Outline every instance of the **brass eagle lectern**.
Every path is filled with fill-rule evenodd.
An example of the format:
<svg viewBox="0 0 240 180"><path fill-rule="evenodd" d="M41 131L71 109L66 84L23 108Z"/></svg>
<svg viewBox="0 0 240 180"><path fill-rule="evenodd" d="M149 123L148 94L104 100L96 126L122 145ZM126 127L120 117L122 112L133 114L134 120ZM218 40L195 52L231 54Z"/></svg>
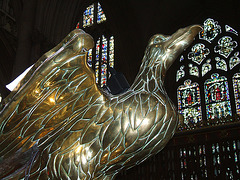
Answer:
<svg viewBox="0 0 240 180"><path fill-rule="evenodd" d="M43 55L10 95L5 100L5 105L0 114L0 179L26 179L30 180L59 179L106 179L112 179L122 169L134 166L162 149L173 135L178 122L178 115L175 107L169 98L163 86L166 72L177 57L190 44L201 29L197 24L177 31L171 36L166 36L159 34L153 36L149 42L138 75L129 90L120 95L106 96L96 84L93 70L86 63L87 50L95 46L92 37L79 29L74 30L57 46Z"/></svg>

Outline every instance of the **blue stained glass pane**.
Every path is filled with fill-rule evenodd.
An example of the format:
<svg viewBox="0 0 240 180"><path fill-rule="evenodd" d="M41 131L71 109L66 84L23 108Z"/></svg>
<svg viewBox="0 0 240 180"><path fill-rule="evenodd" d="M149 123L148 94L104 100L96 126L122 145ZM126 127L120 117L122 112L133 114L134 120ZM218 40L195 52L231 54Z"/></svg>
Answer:
<svg viewBox="0 0 240 180"><path fill-rule="evenodd" d="M101 71L101 86L102 86L106 85L107 77L107 65L106 64L102 64Z"/></svg>
<svg viewBox="0 0 240 180"><path fill-rule="evenodd" d="M87 63L89 66L90 67L92 67L92 50L91 48L88 52Z"/></svg>
<svg viewBox="0 0 240 180"><path fill-rule="evenodd" d="M92 25L94 21L93 22L94 16L94 4L93 4L89 6L88 6L84 12L83 15L83 27L91 26Z"/></svg>
<svg viewBox="0 0 240 180"><path fill-rule="evenodd" d="M97 19L97 23L100 23L106 21L106 17L104 13L100 4L99 2L98 4L98 8Z"/></svg>

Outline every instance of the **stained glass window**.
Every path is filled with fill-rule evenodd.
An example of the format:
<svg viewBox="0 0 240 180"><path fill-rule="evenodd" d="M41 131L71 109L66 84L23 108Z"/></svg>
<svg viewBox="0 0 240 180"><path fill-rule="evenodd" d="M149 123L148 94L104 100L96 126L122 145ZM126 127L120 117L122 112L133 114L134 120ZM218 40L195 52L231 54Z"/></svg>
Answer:
<svg viewBox="0 0 240 180"><path fill-rule="evenodd" d="M76 26L76 29L79 29L80 27L80 23L78 22Z"/></svg>
<svg viewBox="0 0 240 180"><path fill-rule="evenodd" d="M104 35L102 35L102 63L107 63L107 54L108 46L108 42Z"/></svg>
<svg viewBox="0 0 240 180"><path fill-rule="evenodd" d="M218 57L215 58L216 62L216 69L218 69L222 70L227 71L227 64L225 60L221 59Z"/></svg>
<svg viewBox="0 0 240 180"><path fill-rule="evenodd" d="M97 23L100 23L106 21L106 17L99 2L98 3L98 8L97 19Z"/></svg>
<svg viewBox="0 0 240 180"><path fill-rule="evenodd" d="M89 64L89 67L92 67L92 50L91 48L88 52L87 61L88 66Z"/></svg>
<svg viewBox="0 0 240 180"><path fill-rule="evenodd" d="M184 68L184 66L181 66L179 70L177 72L176 78L176 82L179 82L177 81L185 76L185 71L183 70Z"/></svg>
<svg viewBox="0 0 240 180"><path fill-rule="evenodd" d="M222 76L220 78L219 74L216 73L211 75L211 79L206 80L204 84L205 90L205 94L206 110L207 118L210 119L225 117L232 114L231 111L230 101L229 94L228 83L226 77Z"/></svg>
<svg viewBox="0 0 240 180"><path fill-rule="evenodd" d="M226 32L229 32L234 34L238 36L238 32L234 29L228 25L225 25L225 28Z"/></svg>
<svg viewBox="0 0 240 180"><path fill-rule="evenodd" d="M202 120L202 116L200 102L200 94L199 85L196 83L191 83L191 80L186 80L184 83L184 85L179 86L178 91L178 107L179 113L183 115L185 124L194 123L200 122Z"/></svg>
<svg viewBox="0 0 240 180"><path fill-rule="evenodd" d="M199 77L199 71L197 66L193 66L192 64L189 64L189 74L195 76Z"/></svg>
<svg viewBox="0 0 240 180"><path fill-rule="evenodd" d="M107 64L102 64L101 69L101 87L105 85L106 85L107 77Z"/></svg>
<svg viewBox="0 0 240 180"><path fill-rule="evenodd" d="M221 27L222 26L218 25L218 22L213 20L214 19L209 18L205 20L203 24L203 29L199 35L199 39L202 39L207 41L211 43L216 37L217 35L221 33Z"/></svg>
<svg viewBox="0 0 240 180"><path fill-rule="evenodd" d="M188 122L187 117L190 119L191 114L202 112L202 118L206 125L211 125L211 122L217 124L221 122L227 123L233 121L228 121L235 112L240 115L240 97L238 88L240 81L239 75L240 63L238 40L238 34L237 30L230 26L221 24L212 18L208 18L203 23L203 29L196 38L193 45L180 55L180 59L177 63L179 67L177 68L176 75L177 98L178 102L179 110L183 114L185 122ZM183 99L188 97L183 92L183 90L179 91L180 83L187 79L187 81L191 80L197 83L200 90L203 89L203 93L201 90L201 98L204 102L200 104L205 106L206 111L200 112L203 107L199 106L194 106L194 110L190 109L193 107L184 107L183 103L188 104ZM186 124L182 127L185 129L191 129L194 127L187 127ZM231 81L233 82L233 88L228 86ZM235 94L231 96L235 101L230 101L230 94ZM190 120L190 122L200 122L197 120ZM215 118L221 118L221 120L215 119L217 120L211 121ZM222 74L226 74L223 76L218 74L218 72ZM236 106L236 110L231 108ZM194 92L195 87L192 87ZM198 123L195 127L199 125Z"/></svg>
<svg viewBox="0 0 240 180"><path fill-rule="evenodd" d="M93 4L89 6L88 6L84 12L83 15L83 27L91 26L94 22L94 4Z"/></svg>
<svg viewBox="0 0 240 180"><path fill-rule="evenodd" d="M101 38L99 38L96 44L96 55L95 66L96 82L102 87L107 84L107 80L110 75L108 75L108 67L114 67L114 38L112 35L109 39L102 35ZM100 83L99 81L100 79Z"/></svg>
<svg viewBox="0 0 240 180"><path fill-rule="evenodd" d="M233 86L234 92L235 102L237 114L240 114L240 73L236 73L233 77Z"/></svg>
<svg viewBox="0 0 240 180"><path fill-rule="evenodd" d="M218 53L226 58L227 58L234 49L235 48L237 47L237 42L232 40L233 39L229 36L226 36L222 37L220 40L219 38L218 45L215 46L214 49L215 52Z"/></svg>
<svg viewBox="0 0 240 180"><path fill-rule="evenodd" d="M184 59L184 56L182 54L179 60L181 63Z"/></svg>
<svg viewBox="0 0 240 180"><path fill-rule="evenodd" d="M101 68L101 86L102 86L106 85L107 77L107 57L108 43L107 39L103 36L102 37L102 53Z"/></svg>
<svg viewBox="0 0 240 180"><path fill-rule="evenodd" d="M107 80L110 76L108 71L108 67L114 67L114 36L107 37L103 34L98 34L96 30L95 29L100 28L104 28L103 32L104 32L109 35L110 33L108 28L104 26L104 27L98 24L106 22L106 16L99 2L94 2L94 3L87 7L83 14L83 26L81 27L85 28L85 31L96 36L94 37L96 44L96 45L94 49L89 50L87 60L88 65L94 69L96 78L96 83L97 83L102 87L106 84ZM95 28L94 29L94 33L91 32L93 29L89 28L90 26L94 26ZM79 28L80 24L79 22L76 26L76 28Z"/></svg>
<svg viewBox="0 0 240 180"><path fill-rule="evenodd" d="M95 67L95 71L96 79L96 83L98 83L99 77L99 66L100 52L100 37L97 41L96 46L96 52Z"/></svg>
<svg viewBox="0 0 240 180"><path fill-rule="evenodd" d="M209 72L211 71L212 67L210 63L211 61L209 58L206 62L206 64L205 62L202 66L202 76L203 76Z"/></svg>
<svg viewBox="0 0 240 180"><path fill-rule="evenodd" d="M194 45L191 50L192 51L188 53L188 59L190 59L194 62L195 62L200 65L202 62L210 52L211 51L207 48L205 48L205 45L201 43L197 43L199 44Z"/></svg>
<svg viewBox="0 0 240 180"><path fill-rule="evenodd" d="M234 53L234 56L231 57L229 61L229 63L230 71L232 69L240 63L240 58L237 56L239 56L239 52Z"/></svg>
<svg viewBox="0 0 240 180"><path fill-rule="evenodd" d="M114 65L114 38L115 37L111 36L109 42L109 63L110 67L112 67L113 69Z"/></svg>
<svg viewBox="0 0 240 180"><path fill-rule="evenodd" d="M106 16L99 2L97 3L98 4L94 3L86 8L86 9L83 14L83 25L84 29L86 27L92 26L95 23L97 22L99 24L105 21L106 21ZM94 17L95 16L94 13L94 9L97 8L97 17ZM96 20L94 19L96 18Z"/></svg>

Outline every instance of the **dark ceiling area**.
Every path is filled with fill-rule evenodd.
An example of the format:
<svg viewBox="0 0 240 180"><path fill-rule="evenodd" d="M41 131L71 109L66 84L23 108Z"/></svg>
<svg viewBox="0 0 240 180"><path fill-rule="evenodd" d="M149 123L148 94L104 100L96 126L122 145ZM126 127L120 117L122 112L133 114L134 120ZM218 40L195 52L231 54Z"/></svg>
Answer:
<svg viewBox="0 0 240 180"><path fill-rule="evenodd" d="M153 34L160 33L170 35L180 28L195 24L203 24L204 20L210 17L221 22L226 23L239 30L240 8L240 1L226 1L208 0L198 1L184 0L180 1L172 0L164 0L160 1L152 0L145 1L141 0L139 1L135 0L115 1L108 0L101 4L104 8L106 5L106 14L109 13L109 20L115 24L116 41L118 46L116 51L118 59L116 59L117 68L125 73L131 83L137 72L138 68L134 69L132 68L140 65L143 54L148 41Z"/></svg>

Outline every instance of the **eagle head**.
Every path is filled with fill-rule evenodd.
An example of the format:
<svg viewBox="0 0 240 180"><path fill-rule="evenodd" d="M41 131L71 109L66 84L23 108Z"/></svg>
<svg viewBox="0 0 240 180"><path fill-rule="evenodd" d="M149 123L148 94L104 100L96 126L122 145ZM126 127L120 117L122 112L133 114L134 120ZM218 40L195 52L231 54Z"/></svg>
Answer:
<svg viewBox="0 0 240 180"><path fill-rule="evenodd" d="M193 25L188 27L180 29L170 36L159 34L154 35L150 39L146 50L145 55L144 61L146 61L145 64L149 67L153 67L157 65L161 65L162 72L162 76L167 71L174 61L182 52L185 49L191 44L195 37L202 29L203 28L199 25Z"/></svg>

